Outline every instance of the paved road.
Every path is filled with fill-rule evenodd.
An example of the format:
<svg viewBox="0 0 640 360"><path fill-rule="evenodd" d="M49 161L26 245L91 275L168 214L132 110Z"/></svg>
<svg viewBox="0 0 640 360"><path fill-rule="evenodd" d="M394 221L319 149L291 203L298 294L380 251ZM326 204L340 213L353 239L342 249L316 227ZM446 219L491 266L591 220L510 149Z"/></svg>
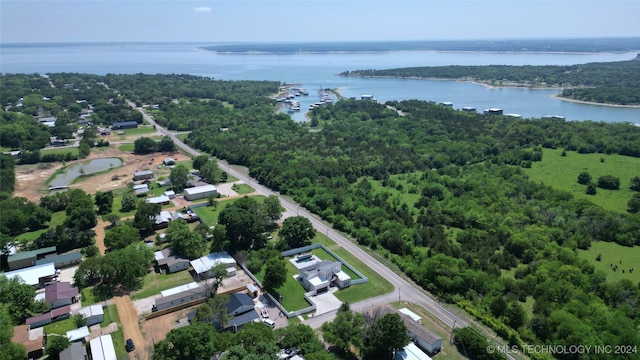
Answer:
<svg viewBox="0 0 640 360"><path fill-rule="evenodd" d="M378 261L362 249L323 222L319 220L303 208L293 202L281 197L279 193L274 192L270 189L260 184L249 176L230 167L225 162L219 162L220 169L226 169L233 176L247 183L258 192L266 196L274 195L278 196L286 214L296 214L308 218L316 230L322 233L364 262L372 269L395 286L395 291L391 294L367 300L363 304L359 303L351 305L355 309L359 310L378 304L388 303L399 298L408 300L424 308L449 327L464 327L468 325L426 294L415 285L410 283ZM200 154L170 132L159 125L139 107L129 101L129 105L142 113L145 120L154 125L159 133L170 137L178 147L194 157ZM318 327L316 322L324 319L331 320L335 314L330 312L317 318L313 322L314 326Z"/></svg>

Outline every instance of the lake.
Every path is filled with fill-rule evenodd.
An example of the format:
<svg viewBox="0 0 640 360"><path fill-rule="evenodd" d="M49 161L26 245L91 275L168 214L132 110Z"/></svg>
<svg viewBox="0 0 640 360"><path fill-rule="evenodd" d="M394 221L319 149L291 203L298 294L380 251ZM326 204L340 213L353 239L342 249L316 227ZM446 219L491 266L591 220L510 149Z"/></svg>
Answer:
<svg viewBox="0 0 640 360"><path fill-rule="evenodd" d="M64 170L64 172L59 174L49 183L49 187L52 188L66 186L70 185L75 179L82 175L87 175L116 168L122 166L122 161L118 158L101 158L87 161L83 161L70 166Z"/></svg>
<svg viewBox="0 0 640 360"><path fill-rule="evenodd" d="M299 98L302 111L291 116L301 122L309 105L318 101L317 90L321 88L340 88L343 96L359 98L363 94L370 94L380 101L412 99L452 102L454 108L474 107L480 111L486 108L503 108L505 113L516 113L526 117L540 117L546 115L562 115L568 120L585 120L640 123L640 109L583 104L559 100L551 97L561 91L548 89L506 88L490 88L468 82L447 81L340 77L338 73L348 70L369 69L382 69L417 66L463 65L563 65L630 60L636 57L637 53L509 53L418 51L395 51L375 53L327 53L265 54L220 54L199 49L206 43L125 43L111 44L4 45L0 46L0 71L4 73L35 73L70 72L103 74L112 73L125 74L186 73L226 80L271 80L300 85L310 91L308 96Z"/></svg>

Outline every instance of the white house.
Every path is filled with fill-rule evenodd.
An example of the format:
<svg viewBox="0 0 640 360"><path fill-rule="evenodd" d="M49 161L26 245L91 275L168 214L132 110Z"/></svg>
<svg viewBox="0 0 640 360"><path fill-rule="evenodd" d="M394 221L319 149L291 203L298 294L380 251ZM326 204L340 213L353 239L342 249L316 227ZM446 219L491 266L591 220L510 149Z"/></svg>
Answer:
<svg viewBox="0 0 640 360"><path fill-rule="evenodd" d="M155 260L159 269L165 273L169 274L185 270L189 268L190 264L189 259L183 257L177 254L174 254L171 248L168 247L160 251L156 251L154 254Z"/></svg>
<svg viewBox="0 0 640 360"><path fill-rule="evenodd" d="M104 314L103 309L101 305L92 305L90 306L84 307L78 310L78 313L83 315L86 319L88 327L93 325L102 323L104 320Z"/></svg>
<svg viewBox="0 0 640 360"><path fill-rule="evenodd" d="M212 253L208 255L191 261L190 263L198 275L200 279L204 279L212 277L214 274L211 269L216 265L221 263L225 265L227 272L229 276L234 276L236 273L236 268L237 264L234 258L229 255L226 251L220 252Z"/></svg>
<svg viewBox="0 0 640 360"><path fill-rule="evenodd" d="M306 290L314 294L318 294L329 290L331 283L335 280L337 284L340 288L351 285L351 279L347 274L341 271L341 263L324 260L319 262L314 263L310 266L299 269L298 278Z"/></svg>
<svg viewBox="0 0 640 360"><path fill-rule="evenodd" d="M217 188L213 185L202 185L204 186L199 186L191 188L184 189L184 199L191 201L199 199L207 198L212 195L215 197L217 196Z"/></svg>

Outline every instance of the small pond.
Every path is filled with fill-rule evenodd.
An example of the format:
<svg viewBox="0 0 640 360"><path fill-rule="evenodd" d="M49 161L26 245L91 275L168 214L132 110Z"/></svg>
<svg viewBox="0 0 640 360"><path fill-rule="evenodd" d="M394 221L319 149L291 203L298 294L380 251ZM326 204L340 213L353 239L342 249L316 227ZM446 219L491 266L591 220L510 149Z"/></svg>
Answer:
<svg viewBox="0 0 640 360"><path fill-rule="evenodd" d="M84 161L65 168L63 173L58 174L49 184L50 188L65 186L70 185L73 181L73 180L82 175L88 175L94 173L100 172L119 167L122 165L122 161L118 158L101 158L88 161Z"/></svg>

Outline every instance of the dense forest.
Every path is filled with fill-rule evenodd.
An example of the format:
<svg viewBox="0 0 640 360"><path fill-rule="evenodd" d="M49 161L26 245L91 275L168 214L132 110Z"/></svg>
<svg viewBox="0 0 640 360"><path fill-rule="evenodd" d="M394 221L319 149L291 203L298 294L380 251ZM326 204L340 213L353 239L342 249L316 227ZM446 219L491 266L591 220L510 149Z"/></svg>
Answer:
<svg viewBox="0 0 640 360"><path fill-rule="evenodd" d="M640 54L636 59L628 61L597 63L561 66L529 66L494 65L482 66L457 66L419 67L378 70L365 70L345 71L339 75L345 76L374 77L429 78L478 81L496 86L562 87L563 91L561 96L577 100L601 103L628 105L640 105Z"/></svg>
<svg viewBox="0 0 640 360"><path fill-rule="evenodd" d="M351 42L311 43L266 43L244 44L223 44L204 47L205 50L214 51L221 53L237 53L256 52L281 54L307 52L314 53L337 52L375 52L398 51L479 51L520 52L608 52L631 51L640 49L640 38L612 38L586 39L540 39L510 40L457 40L435 41L405 41Z"/></svg>
<svg viewBox="0 0 640 360"><path fill-rule="evenodd" d="M606 211L588 201L572 199L572 195L529 181L521 169L542 158L542 147L558 147L582 152L623 153L629 156L640 156L640 128L627 124L612 124L555 120L527 120L462 112L420 101L388 103L403 111L403 117L383 105L365 101L343 100L332 107L315 109L312 116L319 121L321 129L302 127L283 116L273 115L259 121L243 123L222 132L218 126L204 126L192 132L188 142L219 157L250 167L252 175L268 186L288 195L364 245L382 252L420 285L437 295L466 309L513 343L520 341L554 344L637 344L640 340L636 329L640 320L640 286L627 281L612 282L585 261L578 258L576 249L588 249L592 241L612 241L627 246L640 245L640 215ZM529 300L535 304L529 311L525 305Z"/></svg>

